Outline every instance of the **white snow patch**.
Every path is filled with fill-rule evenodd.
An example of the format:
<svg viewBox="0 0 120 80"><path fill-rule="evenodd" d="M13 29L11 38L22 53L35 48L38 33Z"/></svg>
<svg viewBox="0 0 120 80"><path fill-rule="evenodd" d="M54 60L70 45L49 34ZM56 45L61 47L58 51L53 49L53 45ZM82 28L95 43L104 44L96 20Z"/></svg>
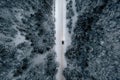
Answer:
<svg viewBox="0 0 120 80"><path fill-rule="evenodd" d="M44 62L45 55L38 55L40 54L36 55L37 56L33 58L33 65L36 65Z"/></svg>
<svg viewBox="0 0 120 80"><path fill-rule="evenodd" d="M21 35L21 32L15 27L18 25L13 25L13 27L17 32L17 33L14 39L13 40L14 44L15 42L15 46L16 46L21 43L25 42L29 42L30 44L30 42L26 40L24 35Z"/></svg>
<svg viewBox="0 0 120 80"><path fill-rule="evenodd" d="M15 39L14 40L15 45L17 45L26 41L25 36L22 36L20 33L20 31L18 31L18 34L17 34Z"/></svg>

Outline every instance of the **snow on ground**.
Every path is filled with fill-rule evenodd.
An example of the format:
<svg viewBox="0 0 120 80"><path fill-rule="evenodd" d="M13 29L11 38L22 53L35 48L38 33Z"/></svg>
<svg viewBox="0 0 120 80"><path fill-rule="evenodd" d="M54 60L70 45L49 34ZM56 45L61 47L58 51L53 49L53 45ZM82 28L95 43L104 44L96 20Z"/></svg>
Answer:
<svg viewBox="0 0 120 80"><path fill-rule="evenodd" d="M26 41L25 36L22 36L20 33L20 31L18 31L18 34L17 34L15 39L14 40L15 45L17 45Z"/></svg>
<svg viewBox="0 0 120 80"><path fill-rule="evenodd" d="M72 33L73 35L73 30L77 21L77 18L78 14L76 10L76 6L75 8L76 3L75 0L71 0L73 1L72 6L74 14L74 16L72 18Z"/></svg>

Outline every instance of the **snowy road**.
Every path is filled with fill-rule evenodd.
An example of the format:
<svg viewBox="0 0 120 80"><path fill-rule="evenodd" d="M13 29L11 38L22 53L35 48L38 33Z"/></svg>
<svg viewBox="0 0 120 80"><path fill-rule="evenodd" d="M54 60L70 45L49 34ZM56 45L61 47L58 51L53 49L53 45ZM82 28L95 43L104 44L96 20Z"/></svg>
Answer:
<svg viewBox="0 0 120 80"><path fill-rule="evenodd" d="M65 80L63 74L62 73L64 68L67 66L64 54L65 54L68 44L69 46L71 42L69 33L68 32L66 25L66 0L56 0L55 5L55 17L56 21L55 24L55 28L56 34L55 35L56 39L55 43L56 41L55 50L57 55L56 60L59 64L58 71L56 76L56 80ZM62 45L62 41L64 41L64 45Z"/></svg>

